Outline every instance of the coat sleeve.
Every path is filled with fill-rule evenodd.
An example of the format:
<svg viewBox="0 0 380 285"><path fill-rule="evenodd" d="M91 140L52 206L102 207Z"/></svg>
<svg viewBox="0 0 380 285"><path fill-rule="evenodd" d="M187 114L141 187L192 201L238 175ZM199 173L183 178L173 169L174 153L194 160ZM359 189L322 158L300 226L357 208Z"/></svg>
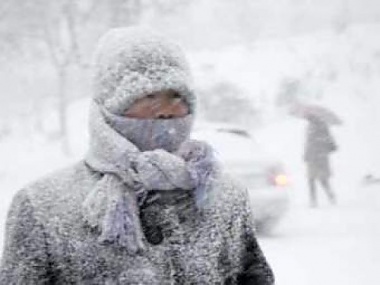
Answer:
<svg viewBox="0 0 380 285"><path fill-rule="evenodd" d="M239 274L238 279L238 284L243 285L247 284L256 285L271 285L275 284L273 272L266 259L259 245L255 235L251 208L248 203L248 199L246 196L242 203L243 211L242 237L244 246L243 251L243 271Z"/></svg>
<svg viewBox="0 0 380 285"><path fill-rule="evenodd" d="M46 248L46 240L42 226L35 217L32 205L25 191L20 191L13 199L8 215L6 225L4 246L0 270L0 284L49 284L47 260L48 258Z"/></svg>

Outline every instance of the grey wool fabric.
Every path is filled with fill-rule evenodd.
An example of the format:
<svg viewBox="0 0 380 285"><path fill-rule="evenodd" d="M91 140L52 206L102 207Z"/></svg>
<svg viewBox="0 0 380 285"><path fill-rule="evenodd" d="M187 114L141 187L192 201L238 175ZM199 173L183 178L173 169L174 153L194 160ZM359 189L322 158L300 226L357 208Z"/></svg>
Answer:
<svg viewBox="0 0 380 285"><path fill-rule="evenodd" d="M5 241L0 270L0 284L14 285L65 284L117 285L126 284L240 284L265 285L274 284L273 274L257 242L246 191L229 177L226 170L220 168L209 145L189 139L195 107L195 97L192 91L190 73L184 56L178 46L159 35L141 29L130 28L112 30L101 39L95 56L94 79L94 93L90 119L90 144L88 153L83 160L72 166L54 173L27 186L15 195L8 214ZM176 119L141 121L120 116L134 101L150 93L169 89L177 91L190 106L190 115ZM148 129L150 136L142 133Z"/></svg>

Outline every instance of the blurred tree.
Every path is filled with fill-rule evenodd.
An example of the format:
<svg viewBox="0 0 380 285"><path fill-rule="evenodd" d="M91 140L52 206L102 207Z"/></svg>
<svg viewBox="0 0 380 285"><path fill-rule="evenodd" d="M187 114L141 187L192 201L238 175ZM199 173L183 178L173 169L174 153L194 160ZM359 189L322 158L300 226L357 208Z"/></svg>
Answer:
<svg viewBox="0 0 380 285"><path fill-rule="evenodd" d="M15 56L20 56L21 53L39 57L42 61L46 60L51 64L57 79L57 93L59 124L59 136L62 140L63 152L69 153L67 118L68 96L68 89L73 69L77 67L86 68L90 62L89 51L101 32L113 26L128 25L137 21L140 9L141 0L115 0L111 1L101 0L85 0L81 1L71 0L60 0L56 1L44 0L3 0L0 4L0 36L3 50L12 51ZM14 52L13 46L19 46L18 51Z"/></svg>
<svg viewBox="0 0 380 285"><path fill-rule="evenodd" d="M337 34L341 34L345 32L347 29L351 21L352 21L351 16L351 11L350 4L349 0L340 0L340 6L339 4L340 9L339 10L338 9L336 15L334 20L333 18L333 27Z"/></svg>
<svg viewBox="0 0 380 285"><path fill-rule="evenodd" d="M106 6L110 11L106 14L110 16L109 20L110 26L126 26L138 23L142 12L143 2L142 0L114 0L112 1L105 1Z"/></svg>
<svg viewBox="0 0 380 285"><path fill-rule="evenodd" d="M200 115L205 119L211 121L215 121L228 123L243 124L248 126L252 126L258 118L259 114L258 110L255 109L252 103L240 88L232 83L226 82L220 82L204 90L199 90L200 95L199 98L199 103Z"/></svg>
<svg viewBox="0 0 380 285"><path fill-rule="evenodd" d="M275 98L275 106L281 108L285 108L289 107L294 104L299 102L319 100L323 99L325 89L324 91L325 82L329 79L330 73L326 70L322 70L326 72L319 75L319 70L312 69L307 72L302 76L298 78L287 77L283 79L279 87L279 90ZM333 74L330 76L334 76Z"/></svg>
<svg viewBox="0 0 380 285"><path fill-rule="evenodd" d="M183 0L154 0L156 1L145 0L144 3L145 7L149 7L155 11L155 14L162 16L164 15L177 13L181 9L185 8L193 1Z"/></svg>
<svg viewBox="0 0 380 285"><path fill-rule="evenodd" d="M301 86L301 81L298 79L288 78L286 78L282 81L279 92L277 95L275 103L278 107L286 107L295 103L298 101L300 96L302 96L301 91L302 93Z"/></svg>

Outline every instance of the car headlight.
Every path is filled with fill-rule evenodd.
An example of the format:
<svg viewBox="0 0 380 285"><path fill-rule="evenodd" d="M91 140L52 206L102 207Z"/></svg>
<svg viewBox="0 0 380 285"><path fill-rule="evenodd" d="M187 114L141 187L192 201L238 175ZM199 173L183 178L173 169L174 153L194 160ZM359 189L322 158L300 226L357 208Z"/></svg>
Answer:
<svg viewBox="0 0 380 285"><path fill-rule="evenodd" d="M273 181L276 186L287 186L289 184L289 180L287 176L284 174L277 174L276 176L275 174Z"/></svg>

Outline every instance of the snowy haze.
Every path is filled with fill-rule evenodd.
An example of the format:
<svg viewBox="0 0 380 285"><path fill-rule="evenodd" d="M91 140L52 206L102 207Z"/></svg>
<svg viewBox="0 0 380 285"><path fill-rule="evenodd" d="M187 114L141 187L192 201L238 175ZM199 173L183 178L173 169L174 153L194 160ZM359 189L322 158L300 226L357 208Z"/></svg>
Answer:
<svg viewBox="0 0 380 285"><path fill-rule="evenodd" d="M223 104L208 93L216 85L222 83L230 85L235 101L243 102L233 114L242 113L243 117L214 114L217 110L207 111L200 106L199 119L217 118L229 122L243 124L252 131L260 142L284 162L291 181L290 193L291 209L271 235L258 237L280 285L317 284L347 285L378 284L377 270L380 266L380 183L364 183L364 177L369 174L380 179L380 37L380 3L375 0L340 0L306 1L294 0L222 1L176 1L170 6L166 1L157 1L160 5L150 5L143 1L142 10L135 22L161 30L182 43L186 50L193 70L195 83L202 103ZM2 243L6 211L15 192L26 184L54 170L65 166L81 158L87 147L87 116L90 93L89 72L86 65L69 65L65 88L67 105L66 118L67 127L66 140L61 138L58 108L62 102L57 99L58 82L55 69L44 50L39 48L42 42L33 42L34 34L28 34L26 42L39 46L32 53L1 46L9 56L2 57L0 88L0 182L2 197L0 204L0 246ZM320 208L309 209L304 165L302 158L306 124L303 120L289 116L286 110L287 101L295 98L324 105L335 111L345 123L331 129L340 149L332 157L333 178L332 183L338 197L338 206L330 206L323 192L319 192ZM80 35L83 60L88 62L94 42L106 27L117 24L96 25L89 35ZM6 41L14 41L11 35L2 33L9 25L17 39L25 36L13 22L1 21L0 36ZM244 104L250 107L242 110Z"/></svg>

